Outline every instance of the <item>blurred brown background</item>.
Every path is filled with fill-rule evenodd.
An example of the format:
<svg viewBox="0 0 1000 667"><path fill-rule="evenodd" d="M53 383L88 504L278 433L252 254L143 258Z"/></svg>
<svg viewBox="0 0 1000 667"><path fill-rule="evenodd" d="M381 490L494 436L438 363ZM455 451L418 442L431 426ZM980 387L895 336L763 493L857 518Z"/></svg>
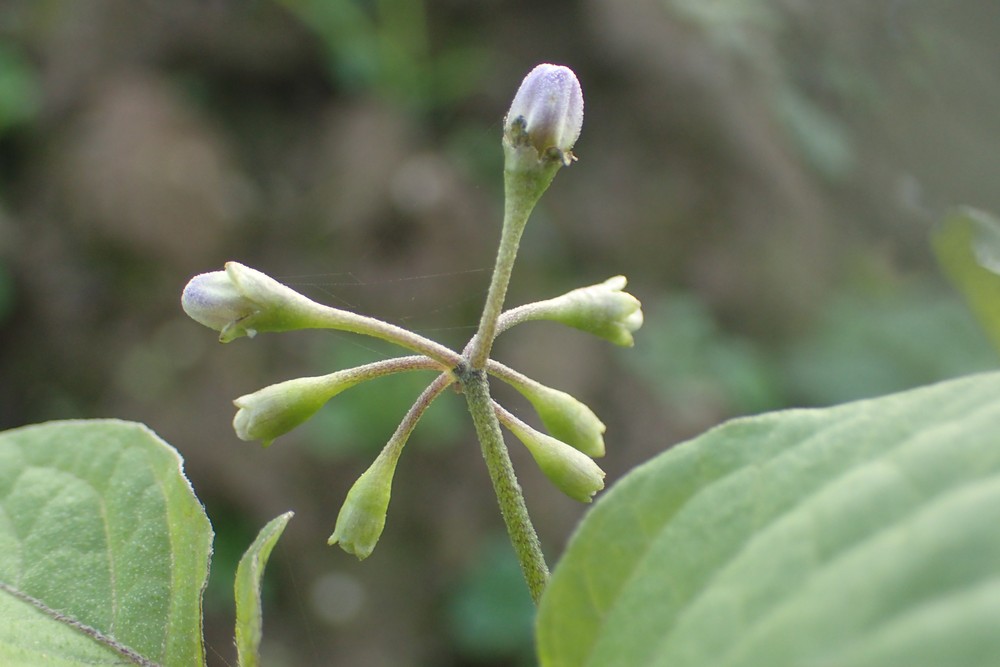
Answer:
<svg viewBox="0 0 1000 667"><path fill-rule="evenodd" d="M0 429L51 419L112 416L145 422L179 449L218 534L206 609L210 665L233 664L231 579L238 556L265 521L290 508L296 512L267 572L266 665L453 666L531 665L530 610L460 398L445 394L416 431L397 472L386 531L374 554L364 564L325 544L342 500L430 375L383 379L339 396L316 419L266 450L231 433L232 398L282 379L326 372L396 353L392 348L347 335L313 332L268 335L223 346L179 311L179 293L189 277L235 259L273 275L320 301L385 318L459 348L473 331L493 260L501 207L500 121L522 77L538 61L569 64L583 83L587 111L576 164L560 173L529 225L508 298L513 306L624 273L647 313L634 350L621 350L556 325L531 324L503 336L495 353L503 361L590 404L607 424L609 483L654 454L730 416L795 405L820 405L882 393L994 366L998 359L934 264L927 240L935 222L955 203L1000 211L1000 4L984 0L944 4L913 1L557 0L549 3L451 0L0 0ZM584 508L556 492L516 443L511 449L550 561L554 563ZM530 410L500 387L498 395L530 421Z"/></svg>

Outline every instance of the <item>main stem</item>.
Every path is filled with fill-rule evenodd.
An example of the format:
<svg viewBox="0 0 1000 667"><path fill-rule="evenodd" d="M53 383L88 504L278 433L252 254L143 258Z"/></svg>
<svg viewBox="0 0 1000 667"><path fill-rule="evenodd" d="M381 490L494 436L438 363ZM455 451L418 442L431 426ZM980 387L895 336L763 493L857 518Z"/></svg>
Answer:
<svg viewBox="0 0 1000 667"><path fill-rule="evenodd" d="M497 324L504 304L506 293L522 234L529 216L539 198L551 181L556 169L549 167L532 171L505 171L505 202L504 219L498 252L489 290L477 333L472 340L465 359L473 370L482 370L486 365L497 331Z"/></svg>
<svg viewBox="0 0 1000 667"><path fill-rule="evenodd" d="M518 160L525 150L510 146L505 140L507 163L515 168L505 168L505 199L504 220L496 262L479 327L463 354L463 362L453 370L462 384L501 512L532 598L537 605L547 582L549 574L537 535L529 517L521 489L515 475L492 403L485 368L488 362L522 233L532 209L551 181L559 164L540 164L537 154L531 148L530 161ZM532 168L522 169L526 163Z"/></svg>
<svg viewBox="0 0 1000 667"><path fill-rule="evenodd" d="M536 532L529 517L521 489L516 478L490 397L486 374L483 370L468 370L460 374L470 412L472 416L485 460L506 527L533 600L537 606L548 580L549 573Z"/></svg>

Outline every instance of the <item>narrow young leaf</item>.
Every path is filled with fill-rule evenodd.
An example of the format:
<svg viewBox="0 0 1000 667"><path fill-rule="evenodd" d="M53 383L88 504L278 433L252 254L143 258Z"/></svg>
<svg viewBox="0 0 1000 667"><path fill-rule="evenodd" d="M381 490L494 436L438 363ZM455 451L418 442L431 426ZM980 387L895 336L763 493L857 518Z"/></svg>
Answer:
<svg viewBox="0 0 1000 667"><path fill-rule="evenodd" d="M933 665L976 667L993 664L1000 652L1000 585L1000 373L989 373L885 397L821 410L793 410L732 421L661 455L630 473L598 500L575 534L540 603L537 647L544 667L642 667L654 665L747 667Z"/></svg>
<svg viewBox="0 0 1000 667"><path fill-rule="evenodd" d="M259 648L262 636L261 583L266 565L272 550L294 512L287 512L272 520L262 528L257 537L240 560L236 573L235 584L236 617L235 636L239 667L258 667L260 663L259 656Z"/></svg>
<svg viewBox="0 0 1000 667"><path fill-rule="evenodd" d="M143 425L113 420L51 422L0 433L0 665L204 665L201 599L207 576L213 534L206 515L184 475L179 454Z"/></svg>
<svg viewBox="0 0 1000 667"><path fill-rule="evenodd" d="M966 207L956 210L944 222L933 238L933 245L939 263L953 283L962 293L971 309L996 347L1000 351L1000 220L982 211Z"/></svg>

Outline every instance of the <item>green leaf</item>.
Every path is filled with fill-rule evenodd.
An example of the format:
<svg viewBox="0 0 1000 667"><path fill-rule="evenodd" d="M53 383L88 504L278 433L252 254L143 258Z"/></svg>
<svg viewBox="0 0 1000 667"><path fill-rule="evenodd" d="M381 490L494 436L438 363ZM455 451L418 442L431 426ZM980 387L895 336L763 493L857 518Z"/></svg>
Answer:
<svg viewBox="0 0 1000 667"><path fill-rule="evenodd" d="M1000 422L1000 374L990 372L881 398L819 410L793 410L732 421L661 455L627 475L595 504L572 540L541 601L537 632L541 664L548 667L743 666L932 666L965 667L993 665L1000 652Z"/></svg>
<svg viewBox="0 0 1000 667"><path fill-rule="evenodd" d="M0 135L9 129L32 121L38 114L41 98L39 81L40 77L36 69L32 67L28 58L10 42L14 40L5 40L0 45Z"/></svg>
<svg viewBox="0 0 1000 667"><path fill-rule="evenodd" d="M123 665L123 656L136 665L203 665L201 597L207 578L212 538L211 525L183 473L180 455L143 425L113 420L51 422L0 433L0 665Z"/></svg>
<svg viewBox="0 0 1000 667"><path fill-rule="evenodd" d="M262 614L260 586L268 559L273 548L294 513L287 512L272 520L262 528L257 537L240 560L235 579L236 621L235 633L239 667L257 667L259 663L259 648L262 636Z"/></svg>
<svg viewBox="0 0 1000 667"><path fill-rule="evenodd" d="M995 345L1000 350L1000 220L982 211L964 206L951 214L933 237L933 246L939 262L947 275L965 297L970 307Z"/></svg>

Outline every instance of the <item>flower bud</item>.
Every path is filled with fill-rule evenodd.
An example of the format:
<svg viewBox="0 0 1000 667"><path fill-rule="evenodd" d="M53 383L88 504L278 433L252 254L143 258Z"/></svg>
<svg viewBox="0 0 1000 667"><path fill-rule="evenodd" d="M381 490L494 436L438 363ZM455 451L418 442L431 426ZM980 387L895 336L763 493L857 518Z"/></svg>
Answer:
<svg viewBox="0 0 1000 667"><path fill-rule="evenodd" d="M598 336L618 345L629 347L635 344L632 333L640 328L643 323L643 316L639 300L623 290L627 283L625 276L615 276L599 284L576 289L556 298L523 306L523 315L519 314L518 320L553 320Z"/></svg>
<svg viewBox="0 0 1000 667"><path fill-rule="evenodd" d="M589 503L596 492L604 488L604 471L587 455L561 441L540 432L513 418L504 418L504 424L527 448L544 474L564 493L570 497L581 502Z"/></svg>
<svg viewBox="0 0 1000 667"><path fill-rule="evenodd" d="M300 294L260 272L235 262L227 262L224 270L197 275L190 280L184 289L181 300L184 311L194 320L221 333L220 341L227 342L244 335L252 337L259 331L286 331L305 327L322 307Z"/></svg>
<svg viewBox="0 0 1000 667"><path fill-rule="evenodd" d="M362 560L371 554L384 528L391 492L391 484L400 449L392 447L390 443L363 474L358 479L350 490L338 515L334 531L327 541L329 545L339 544L342 549Z"/></svg>
<svg viewBox="0 0 1000 667"><path fill-rule="evenodd" d="M580 83L572 70L564 66L540 63L524 79L514 98L505 120L505 140L516 148L523 145L531 145L537 152L537 159L553 156L567 166L573 159L571 150L581 132L583 117L583 97Z"/></svg>
<svg viewBox="0 0 1000 667"><path fill-rule="evenodd" d="M520 383L512 385L530 402L541 419L546 429L552 436L591 457L601 457L605 455L605 446L603 437L606 427L588 406L567 393L532 381L528 383Z"/></svg>
<svg viewBox="0 0 1000 667"><path fill-rule="evenodd" d="M182 293L182 307L186 314L198 323L215 330L220 331L231 323L249 316L254 310L253 304L242 295L224 271L217 271L197 275L188 282Z"/></svg>
<svg viewBox="0 0 1000 667"><path fill-rule="evenodd" d="M299 378L275 384L235 399L234 404L239 408L234 418L233 427L238 437L244 441L261 440L264 446L269 446L274 439L290 431L310 418L332 397L363 380L350 369L326 376Z"/></svg>

